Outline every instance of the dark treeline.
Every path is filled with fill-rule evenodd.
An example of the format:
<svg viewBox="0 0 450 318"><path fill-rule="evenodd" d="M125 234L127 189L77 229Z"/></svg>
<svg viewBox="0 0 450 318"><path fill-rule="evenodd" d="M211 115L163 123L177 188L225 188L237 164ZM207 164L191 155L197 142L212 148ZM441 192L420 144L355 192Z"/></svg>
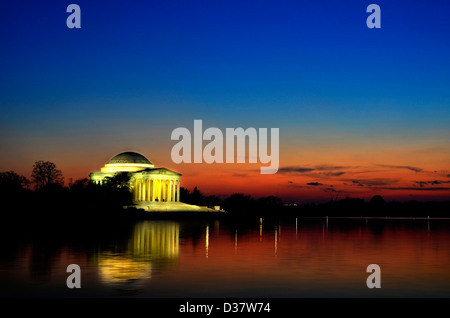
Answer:
<svg viewBox="0 0 450 318"><path fill-rule="evenodd" d="M127 226L128 220L132 221L136 214L129 210L124 210L123 207L132 204L132 197L128 186L130 177L126 173L107 178L103 185L94 184L87 178L69 182L69 186L64 186L62 174L58 171L54 165L48 162L36 162L33 172L31 181L11 171L0 173L0 202L1 206L0 225L3 230L7 230L12 221L18 221L22 224L41 232L50 229L60 228L62 232L83 229L82 235L88 235L89 228L96 231L101 228L103 232L113 232L119 227ZM61 227L54 227L54 225L65 225ZM98 224L105 225L98 228Z"/></svg>
<svg viewBox="0 0 450 318"><path fill-rule="evenodd" d="M11 171L0 173L0 203L2 207L0 218L26 220L30 223L58 224L62 222L69 224L85 224L100 222L123 223L123 219L131 219L140 215L141 211L132 208L124 209L123 206L133 207L132 196L129 186L130 175L126 173L120 173L113 177L106 179L102 185L94 184L87 178L77 180L64 187L63 176L53 163L46 161L37 161L33 167L32 176L30 180ZM196 187L191 191L181 187L180 200L185 203L203 206L219 206L226 211L232 217L244 218L263 217L320 217L324 216L337 217L342 216L363 217L367 216L376 217L450 217L450 201L444 202L419 202L415 201L403 202L386 202L381 196L376 195L369 201L356 198L348 198L320 204L284 204L280 198L273 196L254 198L250 195L236 193L222 199L213 195L206 196Z"/></svg>
<svg viewBox="0 0 450 318"><path fill-rule="evenodd" d="M284 217L288 216L323 217L327 216L334 217L446 217L450 217L450 201L438 202L425 202L413 201L401 202L395 201L387 202L379 195L375 195L368 201L358 198L347 198L339 200L332 200L328 202L317 204L313 203L303 204L283 204L280 198L273 196L258 198L253 198L252 196L238 193L221 200L216 196L204 196L196 186L192 192L186 189L181 188L181 193L180 200L186 203L207 206L219 205L233 216L246 217Z"/></svg>
<svg viewBox="0 0 450 318"><path fill-rule="evenodd" d="M197 187L194 188L192 192L191 192L187 189L181 186L180 191L180 201L189 204L203 206L216 206L221 204L221 202L220 198L214 195L207 196L203 195Z"/></svg>
<svg viewBox="0 0 450 318"><path fill-rule="evenodd" d="M279 212L283 207L281 199L274 196L270 196L256 199L249 195L238 193L231 195L222 200L218 197L213 195L211 196L204 196L196 186L192 192L187 189L181 187L180 197L180 201L190 204L205 206L219 206L232 215L247 216L265 216Z"/></svg>
<svg viewBox="0 0 450 318"><path fill-rule="evenodd" d="M431 201L427 202L412 201L402 202L395 201L387 202L379 195L375 195L369 202L359 198L348 198L335 201L331 201L321 204L307 204L295 206L284 207L283 214L292 214L300 216L319 216L342 217L450 217L450 201L436 202Z"/></svg>

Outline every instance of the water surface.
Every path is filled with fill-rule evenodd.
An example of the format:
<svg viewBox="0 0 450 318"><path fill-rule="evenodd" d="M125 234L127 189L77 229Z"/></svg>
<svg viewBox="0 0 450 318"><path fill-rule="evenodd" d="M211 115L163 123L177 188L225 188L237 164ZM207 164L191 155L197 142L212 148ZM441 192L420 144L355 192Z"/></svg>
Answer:
<svg viewBox="0 0 450 318"><path fill-rule="evenodd" d="M238 225L222 220L142 220L115 236L81 243L76 240L59 240L57 236L36 236L21 238L20 224L15 225L13 232L1 241L2 252L0 277L2 297L131 297L450 297L450 220L404 219L317 219L293 218L282 222L270 222L261 219ZM81 268L81 289L71 290L66 287L66 266L77 263ZM366 284L368 264L378 264L381 268L381 289L368 289Z"/></svg>

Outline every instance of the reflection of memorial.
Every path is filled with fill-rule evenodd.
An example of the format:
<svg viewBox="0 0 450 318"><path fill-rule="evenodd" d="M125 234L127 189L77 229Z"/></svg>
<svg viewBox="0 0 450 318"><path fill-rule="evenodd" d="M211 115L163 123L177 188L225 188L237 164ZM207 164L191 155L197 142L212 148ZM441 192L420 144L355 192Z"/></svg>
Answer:
<svg viewBox="0 0 450 318"><path fill-rule="evenodd" d="M129 242L129 251L136 257L146 257L164 259L173 259L178 257L179 239L179 223L163 222L157 222L145 221L136 224L132 237Z"/></svg>
<svg viewBox="0 0 450 318"><path fill-rule="evenodd" d="M151 272L155 265L170 262L178 258L179 246L179 224L172 222L163 222L145 221L136 224L132 234L128 242L127 250L120 253L108 251L99 253L98 258L98 265L100 278L103 283L115 285L130 284L141 281L144 279L151 278Z"/></svg>
<svg viewBox="0 0 450 318"><path fill-rule="evenodd" d="M109 252L101 253L98 258L99 275L102 282L109 285L124 284L133 282L151 277L151 271L152 267L150 262L135 261L129 254L120 255Z"/></svg>

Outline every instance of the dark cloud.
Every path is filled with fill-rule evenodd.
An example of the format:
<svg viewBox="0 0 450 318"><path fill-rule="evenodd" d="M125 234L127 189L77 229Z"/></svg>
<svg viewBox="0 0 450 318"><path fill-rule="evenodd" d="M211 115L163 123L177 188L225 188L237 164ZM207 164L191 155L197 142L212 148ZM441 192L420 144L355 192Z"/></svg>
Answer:
<svg viewBox="0 0 450 318"><path fill-rule="evenodd" d="M278 172L283 173L292 173L290 172L298 173L302 173L314 171L314 169L313 168L309 168L296 166L291 166L287 167L280 167L278 170Z"/></svg>
<svg viewBox="0 0 450 318"><path fill-rule="evenodd" d="M413 171L417 173L417 172L421 172L423 169L421 168L410 166L395 165L391 165L377 164L376 166L388 168L399 169L405 169Z"/></svg>
<svg viewBox="0 0 450 318"><path fill-rule="evenodd" d="M320 186L324 184L317 182L309 182L311 183L307 183L307 185L312 186Z"/></svg>
<svg viewBox="0 0 450 318"><path fill-rule="evenodd" d="M327 172L323 174L326 176L340 176L346 173L347 172L342 172L343 171L339 172Z"/></svg>
<svg viewBox="0 0 450 318"><path fill-rule="evenodd" d="M287 187L291 189L293 188L298 189L308 189L309 187L305 185L299 184L297 184L293 182L289 182L284 186Z"/></svg>
<svg viewBox="0 0 450 318"><path fill-rule="evenodd" d="M234 173L233 176L236 177L249 177L249 175L247 174L238 173Z"/></svg>
<svg viewBox="0 0 450 318"><path fill-rule="evenodd" d="M429 188L423 187L386 187L382 189L389 190L402 190L421 191L441 191L450 190L450 187L427 187Z"/></svg>
<svg viewBox="0 0 450 318"><path fill-rule="evenodd" d="M345 171L337 171L337 172L334 170L341 170L351 168L353 167L338 166L328 165L318 165L313 167L297 166L292 166L280 167L278 171L278 172L283 173L300 173L319 172L323 172L324 177L325 176L340 176L346 173Z"/></svg>
<svg viewBox="0 0 450 318"><path fill-rule="evenodd" d="M427 182L425 181L415 181L415 183L419 184L420 187L425 187L423 186L427 185Z"/></svg>
<svg viewBox="0 0 450 318"><path fill-rule="evenodd" d="M375 178L373 179L368 179L348 180L342 180L345 181L350 181L353 183L352 184L360 186L370 186L368 187L375 186L385 186L390 185L393 183L397 183L398 181L397 179L379 178Z"/></svg>
<svg viewBox="0 0 450 318"><path fill-rule="evenodd" d="M324 165L317 165L315 168L315 170L320 171L327 171L340 170L350 168L348 167L342 166Z"/></svg>
<svg viewBox="0 0 450 318"><path fill-rule="evenodd" d="M438 180L434 180L432 181L415 181L416 184L419 184L420 187L423 187L427 185L438 185L446 183L450 183L450 181L442 181Z"/></svg>

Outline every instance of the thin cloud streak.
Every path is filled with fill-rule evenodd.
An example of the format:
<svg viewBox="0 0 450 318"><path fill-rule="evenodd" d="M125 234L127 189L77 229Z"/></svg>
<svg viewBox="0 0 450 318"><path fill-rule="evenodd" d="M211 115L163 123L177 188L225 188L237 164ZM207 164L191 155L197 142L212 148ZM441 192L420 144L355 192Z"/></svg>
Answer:
<svg viewBox="0 0 450 318"><path fill-rule="evenodd" d="M307 184L307 185L312 186L320 186L324 184L317 182L310 182L308 183Z"/></svg>
<svg viewBox="0 0 450 318"><path fill-rule="evenodd" d="M383 187L379 189L388 190L399 190L418 191L446 191L450 190L450 187L432 187L428 188L422 187Z"/></svg>
<svg viewBox="0 0 450 318"><path fill-rule="evenodd" d="M321 172L323 171L327 171L322 175L331 176L340 176L346 173L342 171L334 172L335 170L339 170L356 168L358 167L342 166L324 165L326 164L322 165L318 165L313 167L297 166L292 166L280 167L278 171L278 172L283 173L305 173L317 171Z"/></svg>
<svg viewBox="0 0 450 318"><path fill-rule="evenodd" d="M399 165L390 165L380 164L376 164L376 166L388 168L397 169L405 169L413 171L417 173L423 171L423 169L418 167L409 166Z"/></svg>

